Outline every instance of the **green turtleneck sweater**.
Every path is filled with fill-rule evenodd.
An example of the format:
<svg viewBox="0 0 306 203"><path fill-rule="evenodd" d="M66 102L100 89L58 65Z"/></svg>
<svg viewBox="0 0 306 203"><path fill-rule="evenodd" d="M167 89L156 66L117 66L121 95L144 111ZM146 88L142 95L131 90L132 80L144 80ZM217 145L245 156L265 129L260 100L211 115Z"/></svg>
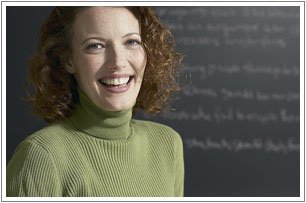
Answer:
<svg viewBox="0 0 306 203"><path fill-rule="evenodd" d="M164 125L151 122L132 119L132 109L118 112L106 112L97 107L83 92L79 91L80 100L74 113L71 117L50 124L46 127L26 138L16 149L7 167L7 196L89 196L93 197L102 196L114 197L127 196L137 197L170 196L183 196L184 180L183 145L179 134L172 129Z"/></svg>

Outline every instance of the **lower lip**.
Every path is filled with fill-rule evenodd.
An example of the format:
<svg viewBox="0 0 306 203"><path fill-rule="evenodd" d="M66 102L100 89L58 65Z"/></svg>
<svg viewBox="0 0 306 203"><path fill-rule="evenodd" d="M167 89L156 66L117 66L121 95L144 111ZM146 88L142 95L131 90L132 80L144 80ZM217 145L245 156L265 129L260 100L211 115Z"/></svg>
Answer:
<svg viewBox="0 0 306 203"><path fill-rule="evenodd" d="M129 90L129 89L131 85L131 83L133 79L126 84L127 85L121 86L107 86L100 83L101 86L106 90L111 93L123 93Z"/></svg>

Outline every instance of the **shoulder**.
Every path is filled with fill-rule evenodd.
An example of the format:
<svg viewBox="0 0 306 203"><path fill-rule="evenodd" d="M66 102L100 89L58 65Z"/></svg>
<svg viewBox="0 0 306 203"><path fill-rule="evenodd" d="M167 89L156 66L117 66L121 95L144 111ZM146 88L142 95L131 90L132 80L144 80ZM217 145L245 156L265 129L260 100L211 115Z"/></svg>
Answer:
<svg viewBox="0 0 306 203"><path fill-rule="evenodd" d="M162 142L167 141L176 146L181 145L182 141L181 137L177 131L170 127L164 124L159 123L150 121L139 120L133 119L134 128L139 131L143 131L147 134L149 139L157 140L160 142Z"/></svg>
<svg viewBox="0 0 306 203"><path fill-rule="evenodd" d="M23 147L28 146L32 146L34 145L44 149L44 150L49 151L54 151L55 148L62 145L64 141L70 138L66 137L70 135L69 131L62 123L58 121L59 122L54 122L49 124L43 128L35 132L27 137L19 144L17 148L23 146Z"/></svg>
<svg viewBox="0 0 306 203"><path fill-rule="evenodd" d="M34 142L34 139L27 138L17 146L14 153L12 157L9 161L7 165L6 181L7 191L7 196L39 196L37 192L52 192L53 190L59 182L57 175L57 169L52 156L46 149L43 145L40 145ZM49 190L44 191L43 188L47 188Z"/></svg>
<svg viewBox="0 0 306 203"><path fill-rule="evenodd" d="M72 136L68 127L61 122L57 121L49 124L45 127L39 130L28 136L20 143L18 145L14 151L13 155L10 161L12 166L19 162L22 166L22 163L36 163L38 164L44 161L52 162L60 157L65 156L66 152L65 150L68 145L71 144Z"/></svg>
<svg viewBox="0 0 306 203"><path fill-rule="evenodd" d="M43 164L52 163L51 158L47 145L42 144L40 140L41 134L44 130L43 129L41 130L36 132L29 136L20 143L18 145L14 151L14 153L7 165L8 176L12 178L18 174L22 171L27 170L36 170L35 168L42 165Z"/></svg>
<svg viewBox="0 0 306 203"><path fill-rule="evenodd" d="M177 132L172 128L164 124L159 123L151 121L139 120L133 119L132 121L135 127L136 126L137 128L141 128L146 130L149 131L157 132L163 134L176 137L177 135L178 137L178 132Z"/></svg>

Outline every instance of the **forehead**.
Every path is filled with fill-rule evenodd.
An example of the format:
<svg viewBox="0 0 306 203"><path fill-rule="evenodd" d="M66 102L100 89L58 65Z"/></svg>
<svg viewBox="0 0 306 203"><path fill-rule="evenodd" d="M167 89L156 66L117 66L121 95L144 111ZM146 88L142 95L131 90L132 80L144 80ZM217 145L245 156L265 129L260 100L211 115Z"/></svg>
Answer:
<svg viewBox="0 0 306 203"><path fill-rule="evenodd" d="M135 16L126 8L122 7L90 7L81 11L76 17L74 24L72 28L74 34L79 34L84 35L89 33L98 34L122 34L126 32L139 32L139 23Z"/></svg>

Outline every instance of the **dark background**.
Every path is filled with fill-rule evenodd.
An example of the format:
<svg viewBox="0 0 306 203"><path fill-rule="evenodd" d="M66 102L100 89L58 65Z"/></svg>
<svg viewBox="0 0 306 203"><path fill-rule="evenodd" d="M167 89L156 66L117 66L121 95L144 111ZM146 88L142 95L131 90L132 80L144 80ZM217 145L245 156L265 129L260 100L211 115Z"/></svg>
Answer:
<svg viewBox="0 0 306 203"><path fill-rule="evenodd" d="M182 72L182 81L185 87L171 107L176 110L167 111L155 118L142 114L135 116L139 118L153 120L169 125L179 132L183 138L185 157L185 196L300 196L299 162L299 7L155 7L161 18L173 31L177 44L177 49L186 56ZM36 48L38 32L41 24L53 7L7 7L7 151L7 162L11 157L15 148L24 138L46 125L40 118L30 115L31 107L22 99L25 95L23 86L27 72L27 61Z"/></svg>

